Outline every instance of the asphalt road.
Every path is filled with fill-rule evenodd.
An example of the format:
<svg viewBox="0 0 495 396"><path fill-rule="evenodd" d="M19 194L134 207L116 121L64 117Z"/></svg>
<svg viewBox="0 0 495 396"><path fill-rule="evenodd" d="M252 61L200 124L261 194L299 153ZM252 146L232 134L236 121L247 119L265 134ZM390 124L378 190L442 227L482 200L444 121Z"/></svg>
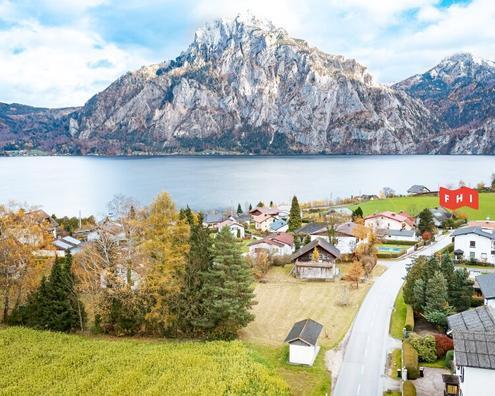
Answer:
<svg viewBox="0 0 495 396"><path fill-rule="evenodd" d="M402 285L406 270L406 264L411 261L411 256L398 261L385 263L389 268L382 276L378 278L370 289L356 317L345 349L343 362L336 381L333 396L383 396L385 376L384 372L389 341L389 322L395 299ZM448 245L452 239L447 235L434 244L415 254L416 255L430 255Z"/></svg>

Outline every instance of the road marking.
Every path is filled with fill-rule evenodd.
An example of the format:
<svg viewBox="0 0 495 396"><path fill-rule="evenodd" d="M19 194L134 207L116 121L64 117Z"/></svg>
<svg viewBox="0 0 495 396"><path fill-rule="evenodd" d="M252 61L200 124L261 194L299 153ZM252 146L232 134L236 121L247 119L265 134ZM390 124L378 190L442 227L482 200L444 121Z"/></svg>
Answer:
<svg viewBox="0 0 495 396"><path fill-rule="evenodd" d="M359 395L361 386L361 384L358 384L357 391L356 390L356 395Z"/></svg>

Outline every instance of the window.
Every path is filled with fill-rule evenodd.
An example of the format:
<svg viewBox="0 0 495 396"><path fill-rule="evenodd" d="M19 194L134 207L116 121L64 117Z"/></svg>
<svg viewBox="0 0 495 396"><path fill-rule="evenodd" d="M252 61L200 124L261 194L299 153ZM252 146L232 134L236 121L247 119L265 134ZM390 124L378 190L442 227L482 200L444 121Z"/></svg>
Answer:
<svg viewBox="0 0 495 396"><path fill-rule="evenodd" d="M476 246L476 242L474 241L470 241L470 248L475 248Z"/></svg>
<svg viewBox="0 0 495 396"><path fill-rule="evenodd" d="M476 256L475 252L470 252L470 259L475 259L476 257Z"/></svg>
<svg viewBox="0 0 495 396"><path fill-rule="evenodd" d="M481 260L483 261L487 261L487 253L481 253Z"/></svg>

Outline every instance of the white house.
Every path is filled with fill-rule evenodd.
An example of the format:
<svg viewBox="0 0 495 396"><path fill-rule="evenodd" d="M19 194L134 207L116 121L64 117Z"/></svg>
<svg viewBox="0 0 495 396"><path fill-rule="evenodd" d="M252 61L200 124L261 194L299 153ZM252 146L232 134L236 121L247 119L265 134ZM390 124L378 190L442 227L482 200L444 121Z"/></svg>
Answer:
<svg viewBox="0 0 495 396"><path fill-rule="evenodd" d="M479 226L470 226L458 229L452 234L454 241L454 252L457 257L461 257L466 260L474 260L495 265L495 230L488 228L483 228Z"/></svg>
<svg viewBox="0 0 495 396"><path fill-rule="evenodd" d="M288 256L292 254L294 247L294 239L292 234L286 233L278 233L276 234L272 234L262 239L257 240L249 244L248 249L248 255L254 257L259 253L263 252L271 256Z"/></svg>
<svg viewBox="0 0 495 396"><path fill-rule="evenodd" d="M484 304L495 308L495 273L490 273L477 276L475 279L482 294L484 299Z"/></svg>
<svg viewBox="0 0 495 396"><path fill-rule="evenodd" d="M294 364L299 364L312 366L318 354L320 347L318 344L318 338L322 330L323 326L314 320L306 319L295 323L284 341L289 344L289 363Z"/></svg>
<svg viewBox="0 0 495 396"><path fill-rule="evenodd" d="M270 231L273 232L287 232L288 230L288 221L283 219L276 219L270 226Z"/></svg>
<svg viewBox="0 0 495 396"><path fill-rule="evenodd" d="M416 236L416 232L413 230L399 230L390 229L386 230L381 230L381 238L384 240L390 241L405 242L409 242L413 243L418 241L418 237Z"/></svg>
<svg viewBox="0 0 495 396"><path fill-rule="evenodd" d="M415 229L415 218L404 212L397 213L389 211L385 211L365 217L365 221L364 225L371 228L376 229L383 229L406 230L411 230Z"/></svg>
<svg viewBox="0 0 495 396"><path fill-rule="evenodd" d="M262 213L258 215L253 215L252 218L255 224L255 228L258 230L263 231L265 232L270 230L271 225L276 219L275 215L273 215L265 213Z"/></svg>
<svg viewBox="0 0 495 396"><path fill-rule="evenodd" d="M217 224L216 226L219 231L225 227L229 228L233 236L237 238L241 238L241 239L245 237L245 228L239 223L232 218L223 221Z"/></svg>
<svg viewBox="0 0 495 396"><path fill-rule="evenodd" d="M56 250L59 257L64 257L66 251L70 251L71 254L75 254L80 252L82 247L82 242L79 240L70 236L65 236L67 237L60 238L53 241L52 243Z"/></svg>
<svg viewBox="0 0 495 396"><path fill-rule="evenodd" d="M453 331L455 373L457 377L459 389L457 394L464 396L492 396L495 392L495 333L489 332ZM455 384L450 384L452 392L455 390Z"/></svg>

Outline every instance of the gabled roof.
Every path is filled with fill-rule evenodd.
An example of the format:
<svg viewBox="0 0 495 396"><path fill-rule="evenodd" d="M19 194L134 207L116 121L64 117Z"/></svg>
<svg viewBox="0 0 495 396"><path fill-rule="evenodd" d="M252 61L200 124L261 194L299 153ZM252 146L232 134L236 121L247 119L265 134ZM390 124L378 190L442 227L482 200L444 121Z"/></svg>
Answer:
<svg viewBox="0 0 495 396"><path fill-rule="evenodd" d="M482 332L484 331L495 332L495 325L494 308L488 305L484 305L476 308L472 309L449 316L447 319L449 329L453 331L463 331Z"/></svg>
<svg viewBox="0 0 495 396"><path fill-rule="evenodd" d="M483 229L490 229L495 230L495 221L493 220L484 220L480 221L471 221L466 225L469 227L479 227Z"/></svg>
<svg viewBox="0 0 495 396"><path fill-rule="evenodd" d="M454 345L454 350L455 362L457 366L475 367L489 369L495 369L495 333L491 332L478 332L456 331L453 333Z"/></svg>
<svg viewBox="0 0 495 396"><path fill-rule="evenodd" d="M291 257L291 261L293 261L310 251L311 251L317 246L318 246L332 255L336 258L340 258L340 251L336 247L325 240L321 238L317 238L312 241L299 249Z"/></svg>
<svg viewBox="0 0 495 396"><path fill-rule="evenodd" d="M322 232L327 230L327 224L325 223L318 223L314 222L312 223L308 223L302 226L296 230L296 233L302 234L306 234L310 235L316 233Z"/></svg>
<svg viewBox="0 0 495 396"><path fill-rule="evenodd" d="M454 237L463 235L474 234L482 237L486 237L486 238L495 240L495 232L489 232L485 231L480 227L475 227L477 226L473 227L466 227L460 228L454 231L455 232L451 235Z"/></svg>
<svg viewBox="0 0 495 396"><path fill-rule="evenodd" d="M349 222L342 223L335 227L335 231L342 234L350 236L356 236L355 233L356 228L359 225L353 222L349 221Z"/></svg>
<svg viewBox="0 0 495 396"><path fill-rule="evenodd" d="M405 212L401 211L402 212L397 213L390 211L386 211L378 213L365 217L365 220L374 218L379 217L384 217L403 223L405 223L413 227L415 226L415 221L414 217Z"/></svg>
<svg viewBox="0 0 495 396"><path fill-rule="evenodd" d="M289 223L285 220L280 219L276 220L270 225L270 229L274 231L276 231L283 227L287 225Z"/></svg>
<svg viewBox="0 0 495 396"><path fill-rule="evenodd" d="M257 215L253 215L252 217L254 222L257 223L261 223L269 219L273 218L274 215L269 214L265 213L264 213Z"/></svg>
<svg viewBox="0 0 495 396"><path fill-rule="evenodd" d="M224 217L221 213L207 213L205 218L204 222L208 224L213 224L218 223L223 221Z"/></svg>
<svg viewBox="0 0 495 396"><path fill-rule="evenodd" d="M306 319L295 323L284 341L290 343L301 341L306 344L312 346L316 345L317 340L323 327L324 326L311 319Z"/></svg>
<svg viewBox="0 0 495 396"><path fill-rule="evenodd" d="M279 209L278 208L262 207L255 207L257 208L253 208L250 212L250 214L255 214L253 213L259 212L262 214L273 215L271 216L276 215L279 213Z"/></svg>
<svg viewBox="0 0 495 396"><path fill-rule="evenodd" d="M478 284L485 299L488 299L495 298L495 273L489 273L491 274L486 274L480 275L475 278Z"/></svg>
<svg viewBox="0 0 495 396"><path fill-rule="evenodd" d="M426 186L422 185L412 185L407 191L407 193L413 194L415 193L419 193L430 192L430 191Z"/></svg>
<svg viewBox="0 0 495 396"><path fill-rule="evenodd" d="M383 232L383 235L393 236L400 237L412 237L415 235L415 231L413 230L400 230L386 229L382 229L384 230L379 230Z"/></svg>
<svg viewBox="0 0 495 396"><path fill-rule="evenodd" d="M282 233L278 233L269 235L262 239L257 240L249 244L248 246L252 246L263 243L269 244L281 247L281 246L285 245L292 246L294 242L294 238L292 234L288 233L280 232Z"/></svg>
<svg viewBox="0 0 495 396"><path fill-rule="evenodd" d="M449 219L453 216L452 213L444 208L440 207L436 208L430 208L429 210L434 218L440 221L447 220L445 219Z"/></svg>

